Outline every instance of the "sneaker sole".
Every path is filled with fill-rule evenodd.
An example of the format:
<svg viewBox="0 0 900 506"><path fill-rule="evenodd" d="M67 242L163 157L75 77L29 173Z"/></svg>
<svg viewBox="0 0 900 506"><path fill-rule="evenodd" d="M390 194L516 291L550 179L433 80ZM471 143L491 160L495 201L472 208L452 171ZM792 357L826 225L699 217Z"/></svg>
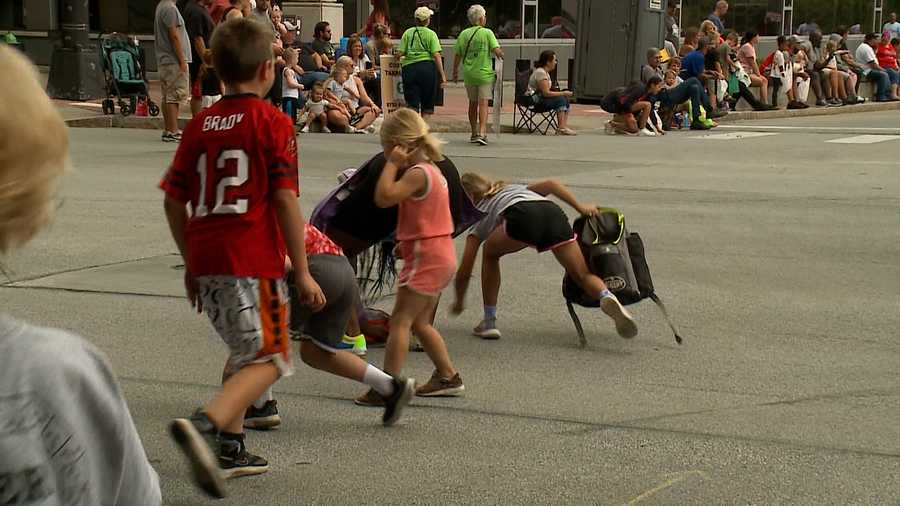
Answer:
<svg viewBox="0 0 900 506"><path fill-rule="evenodd" d="M462 395L465 390L465 385L461 385L456 387L447 388L430 392L416 392L415 396L424 397L457 397Z"/></svg>
<svg viewBox="0 0 900 506"><path fill-rule="evenodd" d="M175 419L170 426L170 432L177 445L187 457L191 466L192 473L195 484L209 495L215 498L226 498L224 477L215 456L193 424L189 419Z"/></svg>
<svg viewBox="0 0 900 506"><path fill-rule="evenodd" d="M489 330L479 331L473 330L473 335L481 338L487 340L499 340L502 336L501 332L497 329L487 329Z"/></svg>
<svg viewBox="0 0 900 506"><path fill-rule="evenodd" d="M257 430L269 430L277 427L281 425L281 419L279 415L272 415L270 416L253 418L244 420L243 427L245 428Z"/></svg>
<svg viewBox="0 0 900 506"><path fill-rule="evenodd" d="M636 324L627 311L619 302L607 296L601 302L601 310L614 320L617 332L621 337L629 339L635 337L638 333L638 329Z"/></svg>
<svg viewBox="0 0 900 506"><path fill-rule="evenodd" d="M383 425L386 427L394 425L400 418L403 410L411 401L415 394L415 380L411 378L408 378L404 381L403 390L395 406L392 416L388 418L383 418Z"/></svg>
<svg viewBox="0 0 900 506"><path fill-rule="evenodd" d="M222 475L226 480L245 476L249 476L263 474L269 470L268 464L264 466L250 466L238 467L230 469L222 469Z"/></svg>

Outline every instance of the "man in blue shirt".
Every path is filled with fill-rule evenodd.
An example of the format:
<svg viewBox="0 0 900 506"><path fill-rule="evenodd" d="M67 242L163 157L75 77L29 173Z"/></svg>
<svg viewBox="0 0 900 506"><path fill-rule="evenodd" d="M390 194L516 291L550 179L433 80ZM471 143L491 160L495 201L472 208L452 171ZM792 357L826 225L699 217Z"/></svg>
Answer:
<svg viewBox="0 0 900 506"><path fill-rule="evenodd" d="M727 12L729 7L727 1L723 0L719 0L715 5L714 11L709 15L707 19L714 23L719 33L722 34L727 33L724 25L723 19Z"/></svg>
<svg viewBox="0 0 900 506"><path fill-rule="evenodd" d="M687 54L682 60L682 70L679 76L685 81L694 78L702 84L708 79L717 77L710 71L706 70L706 55L709 49L710 42L707 37L699 37L697 45L697 49ZM705 86L702 86L704 94L704 102L703 106L707 109L707 117L713 119L726 115L727 113L722 110L712 110L709 103L709 98L706 94Z"/></svg>

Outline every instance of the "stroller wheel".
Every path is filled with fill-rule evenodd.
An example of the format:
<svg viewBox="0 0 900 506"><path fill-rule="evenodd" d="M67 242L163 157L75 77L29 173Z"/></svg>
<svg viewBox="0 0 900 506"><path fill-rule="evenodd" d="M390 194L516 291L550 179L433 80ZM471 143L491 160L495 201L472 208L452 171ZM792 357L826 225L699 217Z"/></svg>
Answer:
<svg viewBox="0 0 900 506"><path fill-rule="evenodd" d="M103 114L108 115L112 115L115 111L115 107L114 103L112 99L106 99L102 101L102 108Z"/></svg>
<svg viewBox="0 0 900 506"><path fill-rule="evenodd" d="M120 113L123 117L125 116L129 116L133 112L129 103L122 101L119 102Z"/></svg>
<svg viewBox="0 0 900 506"><path fill-rule="evenodd" d="M148 111L150 115L154 117L158 116L160 112L160 108L157 104L153 102L149 102Z"/></svg>

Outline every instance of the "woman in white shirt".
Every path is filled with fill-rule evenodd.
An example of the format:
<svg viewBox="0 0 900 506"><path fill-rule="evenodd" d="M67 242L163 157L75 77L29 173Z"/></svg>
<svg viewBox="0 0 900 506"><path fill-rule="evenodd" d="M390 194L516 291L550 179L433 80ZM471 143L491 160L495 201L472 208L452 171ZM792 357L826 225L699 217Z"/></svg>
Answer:
<svg viewBox="0 0 900 506"><path fill-rule="evenodd" d="M541 54L529 79L528 88L528 94L535 97L535 106L540 110L556 110L558 119L557 135L578 135L575 131L568 127L568 115L570 108L569 98L574 95L570 90L560 91L551 90L552 84L550 73L557 68L558 61L555 52L546 49Z"/></svg>

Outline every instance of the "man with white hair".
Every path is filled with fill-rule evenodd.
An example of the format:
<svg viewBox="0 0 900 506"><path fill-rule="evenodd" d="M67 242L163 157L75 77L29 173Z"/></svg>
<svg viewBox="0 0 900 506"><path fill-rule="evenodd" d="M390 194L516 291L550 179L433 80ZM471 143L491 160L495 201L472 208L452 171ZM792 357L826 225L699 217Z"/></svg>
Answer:
<svg viewBox="0 0 900 506"><path fill-rule="evenodd" d="M726 31L723 19L727 12L729 7L728 2L724 0L720 0L716 2L713 12L706 18L715 25L719 34L724 34Z"/></svg>
<svg viewBox="0 0 900 506"><path fill-rule="evenodd" d="M469 101L468 113L472 135L469 142L481 145L488 145L486 132L490 100L496 76L492 63L492 56L503 59L503 53L494 33L486 27L486 12L483 6L475 4L468 9L467 16L471 26L458 35L454 50L456 55L453 67L453 80L458 81L460 63L463 68L463 77Z"/></svg>

